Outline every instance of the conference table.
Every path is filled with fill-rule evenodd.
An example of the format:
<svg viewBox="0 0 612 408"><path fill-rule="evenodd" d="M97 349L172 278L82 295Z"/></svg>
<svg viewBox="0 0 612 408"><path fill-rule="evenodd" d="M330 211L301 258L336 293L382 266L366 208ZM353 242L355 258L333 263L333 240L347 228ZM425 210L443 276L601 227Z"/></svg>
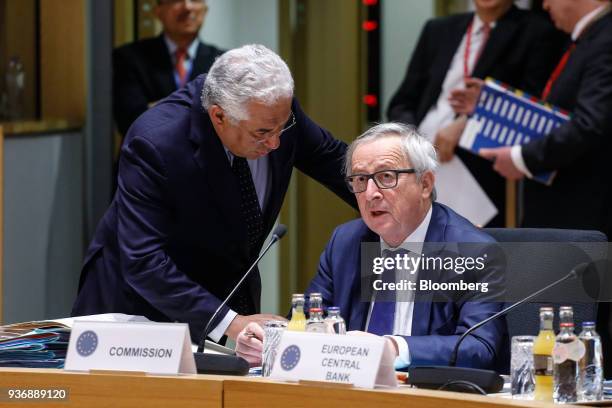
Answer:
<svg viewBox="0 0 612 408"><path fill-rule="evenodd" d="M55 369L32 369L0 368L0 406L11 406L92 407L143 407L256 408L261 407L328 408L403 407L484 408L555 407L553 403L513 400L508 398L406 388L369 390L327 383L290 383L254 377L240 377L209 375L193 375L163 376L140 373L95 371L90 373L71 372ZM52 398L9 399L9 390L15 395L16 390L56 390ZM64 400L58 397L65 394Z"/></svg>

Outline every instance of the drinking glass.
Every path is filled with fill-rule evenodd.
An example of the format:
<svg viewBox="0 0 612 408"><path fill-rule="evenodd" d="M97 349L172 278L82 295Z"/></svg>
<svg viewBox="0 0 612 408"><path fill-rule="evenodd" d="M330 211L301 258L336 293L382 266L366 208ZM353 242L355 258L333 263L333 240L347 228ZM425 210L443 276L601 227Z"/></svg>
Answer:
<svg viewBox="0 0 612 408"><path fill-rule="evenodd" d="M277 350L280 343L283 331L287 328L287 321L272 320L264 322L264 336L262 358L262 376L265 377L270 376L275 359Z"/></svg>
<svg viewBox="0 0 612 408"><path fill-rule="evenodd" d="M511 377L511 393L513 398L522 399L533 399L533 395L535 387L533 348L535 336L513 336L511 344L511 367L510 371Z"/></svg>

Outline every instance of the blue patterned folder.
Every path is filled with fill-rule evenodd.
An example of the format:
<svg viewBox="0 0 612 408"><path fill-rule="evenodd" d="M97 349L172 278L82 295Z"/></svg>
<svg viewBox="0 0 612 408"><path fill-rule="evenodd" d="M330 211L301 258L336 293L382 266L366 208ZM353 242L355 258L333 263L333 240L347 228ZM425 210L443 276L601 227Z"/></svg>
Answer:
<svg viewBox="0 0 612 408"><path fill-rule="evenodd" d="M564 111L549 104L544 103L520 90L516 90L498 81L487 78L481 92L475 112L468 121L459 143L460 146L477 154L480 149L527 144L530 140L543 138L556 128L569 120L569 114ZM534 174L534 180L547 185L551 185L556 172Z"/></svg>

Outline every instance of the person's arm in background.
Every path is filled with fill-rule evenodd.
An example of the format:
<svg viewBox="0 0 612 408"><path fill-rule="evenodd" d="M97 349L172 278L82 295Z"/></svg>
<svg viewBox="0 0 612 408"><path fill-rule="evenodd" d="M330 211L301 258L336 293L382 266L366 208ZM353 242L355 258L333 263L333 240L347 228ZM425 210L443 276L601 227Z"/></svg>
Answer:
<svg viewBox="0 0 612 408"><path fill-rule="evenodd" d="M344 160L347 147L346 143L333 137L330 132L324 129L311 120L302 110L297 100L294 99L292 107L296 120L295 132L297 132L295 164L296 168L323 185L355 209L357 208L355 197L348 189L344 180Z"/></svg>
<svg viewBox="0 0 612 408"><path fill-rule="evenodd" d="M387 112L387 118L391 121L417 125L416 112L418 107L432 67L428 66L429 57L427 59L428 40L432 27L432 22L428 21L425 25L422 31L415 49L412 55L404 78L400 86L391 99Z"/></svg>
<svg viewBox="0 0 612 408"><path fill-rule="evenodd" d="M577 92L576 103L571 113L571 119L542 139L534 140L523 146L515 146L511 148L481 149L481 155L495 160L497 171L506 178L515 178L516 174L531 176L533 174L557 170L570 165L579 158L605 146L606 140L612 130L612 121L609 116L612 109L612 50L612 39L607 38L590 47L588 56L584 57L584 68L579 79L576 79Z"/></svg>
<svg viewBox="0 0 612 408"><path fill-rule="evenodd" d="M553 130L547 137L538 140L534 140L522 147L522 156L527 167L531 173L537 173L559 169L572 164L576 159L598 149L603 148L612 131L612 120L610 116L612 109L612 38L606 40L602 47L591 51L591 56L586 62L579 88L576 105L572 112L570 121Z"/></svg>

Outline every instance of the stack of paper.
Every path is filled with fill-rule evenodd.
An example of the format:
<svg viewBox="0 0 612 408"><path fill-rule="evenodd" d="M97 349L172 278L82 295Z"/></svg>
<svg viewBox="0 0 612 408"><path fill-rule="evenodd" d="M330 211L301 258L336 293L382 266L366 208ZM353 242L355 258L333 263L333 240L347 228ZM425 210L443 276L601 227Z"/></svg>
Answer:
<svg viewBox="0 0 612 408"><path fill-rule="evenodd" d="M14 324L0 327L0 366L7 367L56 368L63 368L71 330L66 326L57 322L45 321Z"/></svg>

